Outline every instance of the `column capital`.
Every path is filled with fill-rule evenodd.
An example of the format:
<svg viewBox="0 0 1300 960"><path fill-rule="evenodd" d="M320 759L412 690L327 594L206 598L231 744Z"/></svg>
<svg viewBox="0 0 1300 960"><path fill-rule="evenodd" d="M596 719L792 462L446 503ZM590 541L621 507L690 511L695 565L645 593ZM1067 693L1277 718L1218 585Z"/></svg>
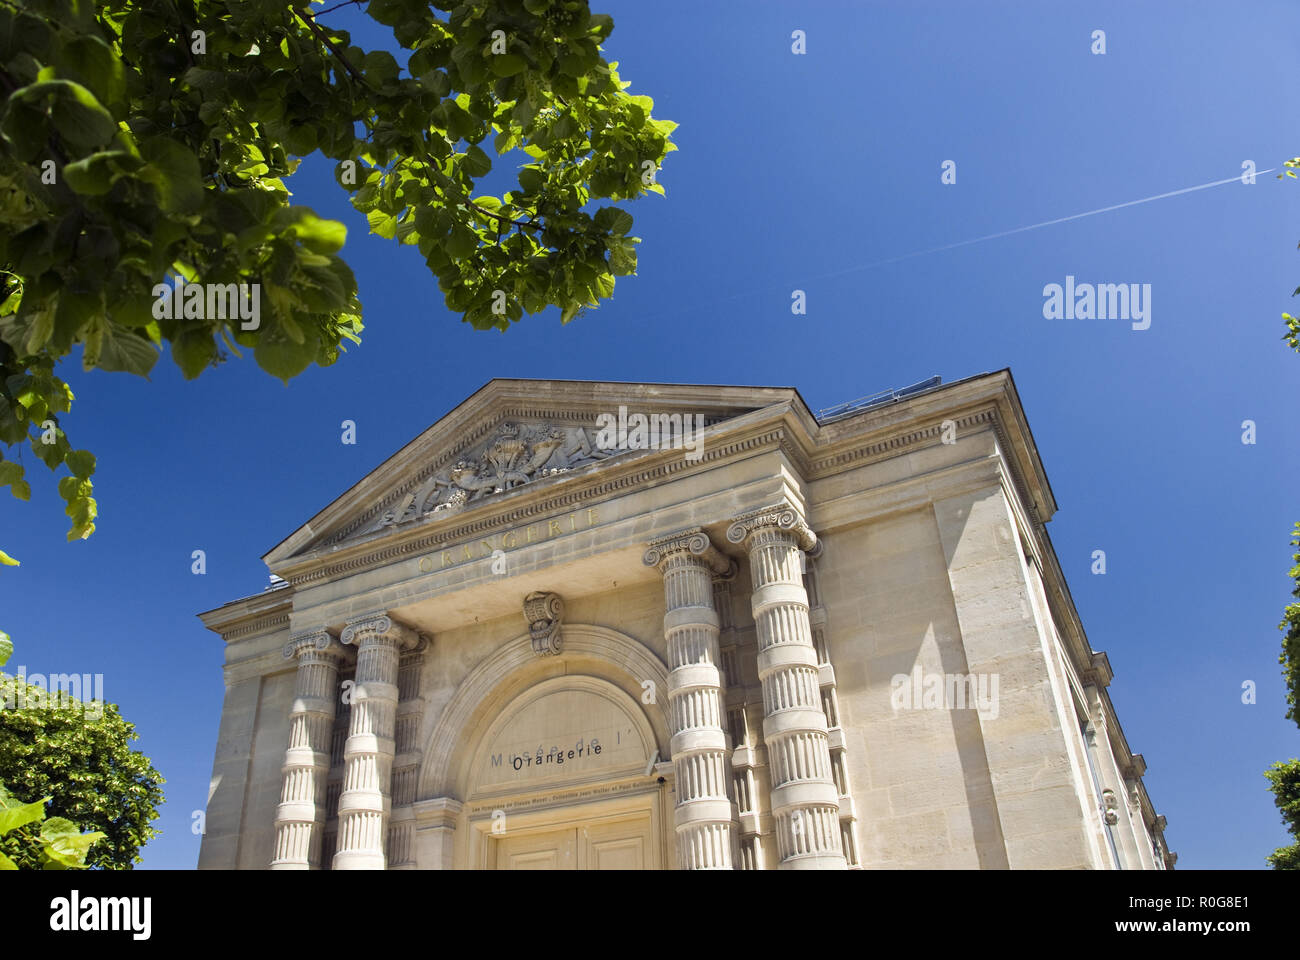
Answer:
<svg viewBox="0 0 1300 960"><path fill-rule="evenodd" d="M735 561L723 554L714 547L708 535L699 526L651 540L643 557L643 564L658 567L673 554L685 552L699 559L714 575L721 576L733 575L735 571Z"/></svg>
<svg viewBox="0 0 1300 960"><path fill-rule="evenodd" d="M403 652L422 650L428 643L428 638L414 629L398 622L385 613L372 613L349 619L343 629L340 643L357 645L358 649L365 641L374 638L382 638L392 640Z"/></svg>
<svg viewBox="0 0 1300 960"><path fill-rule="evenodd" d="M324 628L311 629L292 635L282 650L283 658L287 660L293 659L308 651L313 651L337 657L343 655L343 650L331 632Z"/></svg>
<svg viewBox="0 0 1300 960"><path fill-rule="evenodd" d="M748 512L736 518L727 529L727 539L731 542L743 546L753 534L761 529L773 527L791 533L800 549L815 553L819 544L816 536L799 513L789 503L780 503L775 505Z"/></svg>

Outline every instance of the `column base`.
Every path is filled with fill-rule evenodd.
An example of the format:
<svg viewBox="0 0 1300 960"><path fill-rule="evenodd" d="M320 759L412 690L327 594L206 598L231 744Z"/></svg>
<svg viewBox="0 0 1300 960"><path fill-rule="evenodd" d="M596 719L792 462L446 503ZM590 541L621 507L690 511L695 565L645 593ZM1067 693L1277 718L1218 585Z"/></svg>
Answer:
<svg viewBox="0 0 1300 960"><path fill-rule="evenodd" d="M848 870L845 858L841 855L809 855L794 858L781 862L776 869L783 870Z"/></svg>
<svg viewBox="0 0 1300 960"><path fill-rule="evenodd" d="M385 860L383 854L370 851L341 851L335 854L332 866L333 870L386 870Z"/></svg>

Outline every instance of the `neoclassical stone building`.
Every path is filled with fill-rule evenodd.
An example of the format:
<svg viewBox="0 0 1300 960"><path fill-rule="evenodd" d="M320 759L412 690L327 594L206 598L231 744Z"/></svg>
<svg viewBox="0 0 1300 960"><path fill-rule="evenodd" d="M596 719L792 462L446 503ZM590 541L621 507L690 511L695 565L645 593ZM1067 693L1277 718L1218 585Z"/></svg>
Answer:
<svg viewBox="0 0 1300 960"><path fill-rule="evenodd" d="M494 379L265 555L276 586L201 615L225 643L225 695L199 867L244 869L1171 868L1174 860L1143 784L1144 759L1130 750L1108 696L1108 657L1090 648L1044 526L1057 508L1008 370L859 405L818 420L794 389Z"/></svg>

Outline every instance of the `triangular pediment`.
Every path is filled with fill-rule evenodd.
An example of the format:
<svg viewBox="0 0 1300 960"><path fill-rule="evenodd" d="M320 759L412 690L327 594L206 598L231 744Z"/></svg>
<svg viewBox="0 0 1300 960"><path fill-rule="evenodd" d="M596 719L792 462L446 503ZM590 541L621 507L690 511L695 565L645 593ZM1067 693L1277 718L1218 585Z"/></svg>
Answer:
<svg viewBox="0 0 1300 960"><path fill-rule="evenodd" d="M519 489L585 475L602 465L657 451L674 443L687 452L701 429L774 405L801 401L792 388L641 384L577 381L493 380L367 475L263 558L272 568L286 560L339 549L395 531L484 507Z"/></svg>

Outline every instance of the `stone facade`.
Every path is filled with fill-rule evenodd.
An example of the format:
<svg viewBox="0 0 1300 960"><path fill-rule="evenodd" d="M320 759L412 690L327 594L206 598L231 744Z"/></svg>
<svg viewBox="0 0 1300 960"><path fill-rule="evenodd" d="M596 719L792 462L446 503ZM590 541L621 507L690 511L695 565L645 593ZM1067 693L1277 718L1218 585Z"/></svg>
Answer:
<svg viewBox="0 0 1300 960"><path fill-rule="evenodd" d="M794 389L493 380L265 555L278 586L201 615L225 641L225 695L199 867L226 869L558 869L1171 868L1175 860L1143 784L1144 758L1130 751L1108 695L1108 658L1090 648L1044 526L1057 508L1008 370L816 419Z"/></svg>

